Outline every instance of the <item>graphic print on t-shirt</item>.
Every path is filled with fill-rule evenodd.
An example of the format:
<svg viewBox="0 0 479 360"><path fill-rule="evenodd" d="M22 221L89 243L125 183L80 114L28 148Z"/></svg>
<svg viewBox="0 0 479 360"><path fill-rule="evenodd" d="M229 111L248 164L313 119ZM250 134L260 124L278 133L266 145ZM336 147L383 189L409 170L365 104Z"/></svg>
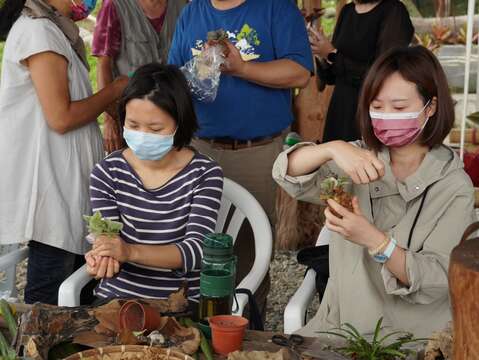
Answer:
<svg viewBox="0 0 479 360"><path fill-rule="evenodd" d="M251 61L260 58L260 54L256 54L256 47L260 45L261 43L259 36L257 31L247 24L244 24L240 30L232 31L226 31L228 36L228 40L238 48L244 61ZM195 44L195 48L191 49L193 56L199 55L204 45L204 40L197 40Z"/></svg>

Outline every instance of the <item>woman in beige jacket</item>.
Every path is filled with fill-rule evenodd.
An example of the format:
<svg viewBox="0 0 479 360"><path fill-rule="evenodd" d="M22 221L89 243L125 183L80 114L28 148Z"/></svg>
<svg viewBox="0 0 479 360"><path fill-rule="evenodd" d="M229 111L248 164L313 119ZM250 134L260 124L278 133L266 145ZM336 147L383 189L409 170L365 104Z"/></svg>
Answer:
<svg viewBox="0 0 479 360"><path fill-rule="evenodd" d="M381 316L386 329L411 331L415 336L428 337L433 331L442 329L451 318L448 294L448 267L451 250L457 245L466 227L475 220L473 185L463 169L463 164L454 151L441 144L454 123L454 110L445 75L435 56L423 47L413 47L393 51L380 58L372 67L365 81L359 104L358 115L363 141L352 143L336 141L319 145L301 143L281 154L274 165L273 176L282 187L297 199L319 203L321 181L330 175L346 176L351 179L350 192L354 195L352 212L329 199L325 225L332 233L330 248L330 277L318 314L299 332L314 337L316 331L333 329L346 322L353 324L363 334L371 334L377 321ZM341 216L334 216L331 208Z"/></svg>

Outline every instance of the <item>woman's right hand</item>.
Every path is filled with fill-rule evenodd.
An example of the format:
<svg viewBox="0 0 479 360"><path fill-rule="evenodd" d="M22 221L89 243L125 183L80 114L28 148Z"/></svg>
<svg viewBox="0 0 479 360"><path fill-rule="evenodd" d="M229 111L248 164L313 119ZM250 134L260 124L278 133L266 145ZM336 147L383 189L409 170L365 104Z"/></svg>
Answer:
<svg viewBox="0 0 479 360"><path fill-rule="evenodd" d="M120 263L114 259L110 257L103 257L94 255L92 250L85 254L85 258L87 267L88 274L96 279L107 278L111 278L120 271Z"/></svg>
<svg viewBox="0 0 479 360"><path fill-rule="evenodd" d="M377 180L384 176L385 172L385 167L383 162L371 151L363 149L343 141L336 141L329 143L329 150L331 158L352 180L356 184L366 184Z"/></svg>
<svg viewBox="0 0 479 360"><path fill-rule="evenodd" d="M103 127L104 150L108 153L112 153L112 152L120 149L123 144L121 130L118 121L107 113L105 113L105 119Z"/></svg>

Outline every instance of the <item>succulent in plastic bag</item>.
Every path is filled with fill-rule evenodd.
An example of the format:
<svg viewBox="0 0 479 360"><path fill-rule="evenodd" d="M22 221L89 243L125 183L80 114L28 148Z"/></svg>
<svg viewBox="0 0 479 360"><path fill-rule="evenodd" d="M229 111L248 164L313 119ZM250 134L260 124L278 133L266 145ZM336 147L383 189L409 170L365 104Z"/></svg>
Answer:
<svg viewBox="0 0 479 360"><path fill-rule="evenodd" d="M215 101L220 82L221 72L221 66L225 64L228 49L224 42L228 39L225 30L220 30L209 32L207 46L203 49L199 55L193 58L182 67L181 69L187 80L193 94L199 101L210 102Z"/></svg>

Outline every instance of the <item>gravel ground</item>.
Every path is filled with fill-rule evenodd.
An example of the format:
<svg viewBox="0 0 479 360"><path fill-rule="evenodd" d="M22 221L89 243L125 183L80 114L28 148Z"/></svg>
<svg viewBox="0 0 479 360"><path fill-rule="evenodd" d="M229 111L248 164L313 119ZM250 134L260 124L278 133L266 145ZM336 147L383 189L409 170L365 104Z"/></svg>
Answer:
<svg viewBox="0 0 479 360"><path fill-rule="evenodd" d="M271 263L270 272L272 280L271 289L268 299L265 329L273 331L282 332L283 328L283 318L284 310L288 302L300 285L304 276L306 268L296 262L296 252L276 251L275 258ZM319 300L317 296L308 311L308 318L313 317L319 306Z"/></svg>
<svg viewBox="0 0 479 360"><path fill-rule="evenodd" d="M265 327L266 330L282 332L283 328L283 315L285 307L289 300L300 285L305 272L305 267L297 263L296 258L296 252L277 251L274 259L271 264L271 274L272 284L270 293L268 299L268 304ZM17 288L19 291L18 299L22 300L26 281L26 260L17 267ZM309 313L309 317L313 316L316 312L319 305L317 297L311 307Z"/></svg>

